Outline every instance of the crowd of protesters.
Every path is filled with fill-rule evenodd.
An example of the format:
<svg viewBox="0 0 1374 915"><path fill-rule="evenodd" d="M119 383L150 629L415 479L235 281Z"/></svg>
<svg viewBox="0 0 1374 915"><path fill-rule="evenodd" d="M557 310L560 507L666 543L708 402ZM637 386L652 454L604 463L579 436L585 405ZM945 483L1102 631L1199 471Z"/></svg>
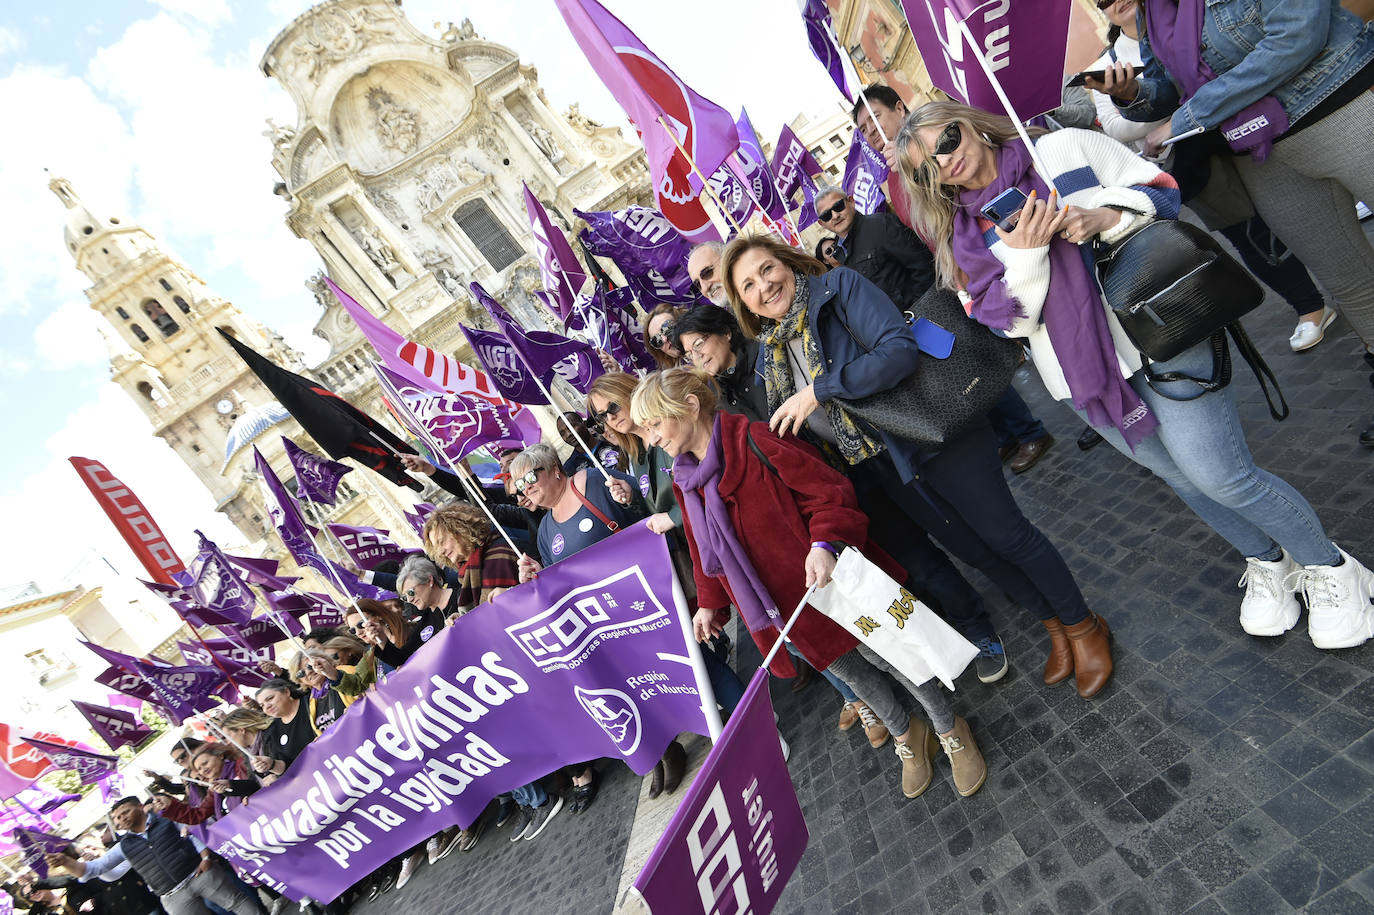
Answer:
<svg viewBox="0 0 1374 915"><path fill-rule="evenodd" d="M1097 108L1094 129L1030 127L1042 174L1009 118L945 101L909 109L891 88L872 86L853 105L856 125L893 167L888 209L864 215L841 188L820 187L814 206L826 232L810 254L763 234L695 247L686 267L706 305L653 307L641 328L659 370L642 377L611 371L590 385L585 412L561 417L567 459L545 442L501 454L505 491L490 522L452 475L414 457L407 465L459 496L425 521L422 554L362 576L398 598L356 601L339 629L308 632L301 652L219 725L220 740L178 744L185 781L158 778L150 810L134 797L116 803L106 844L49 856L61 876L15 888L39 912L55 891L127 897L126 911L262 911L257 894L206 851L196 831L233 810L295 765L305 749L448 625L522 581L640 521L667 540L717 700L728 716L751 672L733 669L724 626L734 614L765 655L778 640L784 610L830 579L840 552L855 548L924 600L977 648L973 674L995 684L1012 663L981 596L950 558L979 570L1049 634L1042 683L1072 682L1087 701L1111 682L1114 648L1107 617L1132 613L1128 600L1092 607L1058 548L1020 508L1002 470L1030 471L1054 441L1013 390L942 448L919 447L899 432L860 417L853 405L895 389L923 367L910 312L926 295L957 295L977 332L1021 340L1040 383L1087 424L1081 448L1104 441L1154 474L1238 552L1240 629L1254 637L1284 636L1307 610L1307 635L1319 649L1351 648L1374 637L1374 573L1330 540L1306 499L1277 473L1255 466L1230 387L1203 391L1191 380L1209 375L1213 351L1203 343L1154 368L1174 379L1150 384L1141 357L1099 294L1082 246L1121 240L1152 220L1176 218L1183 203L1238 248L1245 264L1295 309L1294 352L1316 347L1338 313L1346 317L1374 363L1374 258L1355 218L1355 200L1374 201L1374 36L1332 0L1299 0L1237 23L1233 9L1254 4L1103 0L1112 41L1073 110ZM806 606L768 670L782 679L819 671L841 695L840 729L860 723L874 748L892 741L900 766L893 785L910 799L928 789L943 751L958 795L975 794L989 775L964 701L932 680L915 684L826 616ZM332 908L405 885L420 864L474 847L486 829L512 824L509 840L534 840L563 809L579 814L595 804L601 779L597 761L581 761L496 799L472 827L440 833L361 881ZM1213 128L1260 107L1278 124L1236 155ZM649 796L676 790L686 774L686 751L675 740L650 778ZM1012 223L994 227L979 208L1013 186L1028 198ZM1162 141L1196 128L1208 131L1165 149ZM283 899L261 887L273 913ZM1022 613L1003 625L1032 625Z"/></svg>

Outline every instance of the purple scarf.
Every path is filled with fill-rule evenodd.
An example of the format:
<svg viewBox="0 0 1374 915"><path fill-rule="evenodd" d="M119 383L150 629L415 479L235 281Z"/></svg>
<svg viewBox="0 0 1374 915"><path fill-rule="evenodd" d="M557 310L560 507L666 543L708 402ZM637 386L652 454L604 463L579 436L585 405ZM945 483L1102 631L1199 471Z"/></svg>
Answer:
<svg viewBox="0 0 1374 915"><path fill-rule="evenodd" d="M1050 281L1042 316L1075 405L1085 411L1092 426L1115 425L1132 449L1157 429L1157 420L1122 376L1099 289L1078 247L1055 235L1049 246ZM955 260L969 276L969 292L973 299L971 314L980 324L1005 331L1024 312L1003 281L1005 267L985 244L978 214L982 206L1013 185L1028 194L1034 189L1041 200L1049 200L1049 189L1032 167L1030 154L1018 139L996 149L997 177L982 190L962 190L957 197L952 245Z"/></svg>
<svg viewBox="0 0 1374 915"><path fill-rule="evenodd" d="M1163 65L1168 74L1178 81L1187 97L1191 98L1203 85L1215 79L1217 75L1203 59L1200 51L1204 24L1205 6L1203 0L1146 0L1146 18L1150 49ZM1221 123L1221 132L1232 149L1238 153L1250 153L1257 162L1262 162L1268 157L1274 141L1290 127L1288 116L1277 99L1268 94Z"/></svg>
<svg viewBox="0 0 1374 915"><path fill-rule="evenodd" d="M719 412L715 418L706 456L700 461L690 452L681 453L673 463L673 479L683 493L683 507L691 524L703 572L714 577L725 577L736 604L750 632L759 632L772 627L781 628L783 620L772 598L738 539L719 491L723 470L723 450L720 431L721 423Z"/></svg>

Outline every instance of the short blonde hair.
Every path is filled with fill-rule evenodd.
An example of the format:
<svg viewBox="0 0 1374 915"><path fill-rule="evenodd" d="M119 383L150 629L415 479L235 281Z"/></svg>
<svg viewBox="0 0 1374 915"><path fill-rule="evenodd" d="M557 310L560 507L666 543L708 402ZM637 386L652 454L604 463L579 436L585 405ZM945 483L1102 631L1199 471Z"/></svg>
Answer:
<svg viewBox="0 0 1374 915"><path fill-rule="evenodd" d="M795 272L813 276L824 275L830 268L806 252L793 248L772 234L739 235L726 246L720 266L724 286L737 321L749 337L756 338L763 332L760 318L747 309L742 302L733 275L734 269L740 257L749 251L761 249L774 256L787 268Z"/></svg>
<svg viewBox="0 0 1374 915"><path fill-rule="evenodd" d="M428 555L450 568L458 569L467 561L467 555L453 556L445 554L433 539L435 532L443 531L454 536L465 553L470 553L485 543L494 529L484 513L474 505L463 503L451 503L438 509L429 515L424 525L422 538Z"/></svg>
<svg viewBox="0 0 1374 915"><path fill-rule="evenodd" d="M682 418L690 413L691 405L687 400L687 396L696 396L702 416L712 416L717 410L718 394L711 376L699 369L673 368L651 373L642 379L631 400L631 415L637 424L668 418Z"/></svg>

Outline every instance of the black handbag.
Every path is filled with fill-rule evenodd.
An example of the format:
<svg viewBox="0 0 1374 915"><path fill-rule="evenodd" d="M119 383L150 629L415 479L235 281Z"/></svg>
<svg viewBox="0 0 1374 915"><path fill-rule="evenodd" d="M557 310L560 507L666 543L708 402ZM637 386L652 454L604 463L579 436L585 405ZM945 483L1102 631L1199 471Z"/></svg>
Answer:
<svg viewBox="0 0 1374 915"><path fill-rule="evenodd" d="M1286 418L1290 411L1272 372L1238 321L1262 302L1265 293L1253 276L1204 229L1180 220L1154 220L1113 246L1096 243L1094 254L1097 276L1105 300L1130 340L1140 352L1147 383L1164 398L1186 401L1225 387L1231 379L1231 360L1226 338L1228 329L1241 355L1255 372L1275 420ZM1212 377L1198 378L1176 372L1156 373L1150 361L1166 361L1209 339L1214 352ZM1200 389L1192 398L1160 391L1158 383L1182 380L1195 381ZM1276 410L1266 379L1283 407Z"/></svg>
<svg viewBox="0 0 1374 915"><path fill-rule="evenodd" d="M933 285L906 311L912 322L923 318L955 336L951 350L943 359L923 352L917 369L893 387L861 399L839 400L846 412L875 429L908 440L924 450L938 450L948 445L985 416L1005 393L1018 366L1025 360L1021 342L1000 337L968 316L955 293ZM851 335L868 352L874 343Z"/></svg>

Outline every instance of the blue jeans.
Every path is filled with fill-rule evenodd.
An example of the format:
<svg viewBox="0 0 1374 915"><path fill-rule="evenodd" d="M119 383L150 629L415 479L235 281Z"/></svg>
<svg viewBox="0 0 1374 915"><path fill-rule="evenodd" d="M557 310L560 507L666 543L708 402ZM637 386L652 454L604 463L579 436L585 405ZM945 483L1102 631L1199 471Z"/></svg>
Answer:
<svg viewBox="0 0 1374 915"><path fill-rule="evenodd" d="M537 780L526 785L512 789L510 793L513 800L522 807L539 807L548 801L548 796L545 790Z"/></svg>
<svg viewBox="0 0 1374 915"><path fill-rule="evenodd" d="M1042 422L1031 413L1030 409L1013 386L1009 386L1001 398L988 414L988 418L993 428L999 447L1016 444L1023 444L1038 440L1046 436L1047 431Z"/></svg>
<svg viewBox="0 0 1374 915"><path fill-rule="evenodd" d="M1172 401L1150 388L1140 371L1129 382L1159 421L1158 432L1139 444L1132 454L1116 427L1094 427L1113 447L1163 480L1199 517L1248 558L1272 553L1276 544L1284 548L1301 565L1329 565L1340 561L1339 553L1326 534L1312 507L1290 484L1253 464L1230 387L1187 401ZM1212 366L1211 346L1206 341L1165 362L1153 363L1155 373L1178 371L1197 377L1211 377ZM1168 394L1193 395L1200 389L1193 382L1178 381L1159 384Z"/></svg>
<svg viewBox="0 0 1374 915"><path fill-rule="evenodd" d="M858 697L847 684L828 668L820 672L840 694L847 704L858 701ZM800 651L792 642L788 641L785 645L786 651L795 657L804 658Z"/></svg>
<svg viewBox="0 0 1374 915"><path fill-rule="evenodd" d="M710 683L715 694L716 701L728 714L736 708L744 695L745 685L736 672L710 649L703 646L701 651Z"/></svg>

